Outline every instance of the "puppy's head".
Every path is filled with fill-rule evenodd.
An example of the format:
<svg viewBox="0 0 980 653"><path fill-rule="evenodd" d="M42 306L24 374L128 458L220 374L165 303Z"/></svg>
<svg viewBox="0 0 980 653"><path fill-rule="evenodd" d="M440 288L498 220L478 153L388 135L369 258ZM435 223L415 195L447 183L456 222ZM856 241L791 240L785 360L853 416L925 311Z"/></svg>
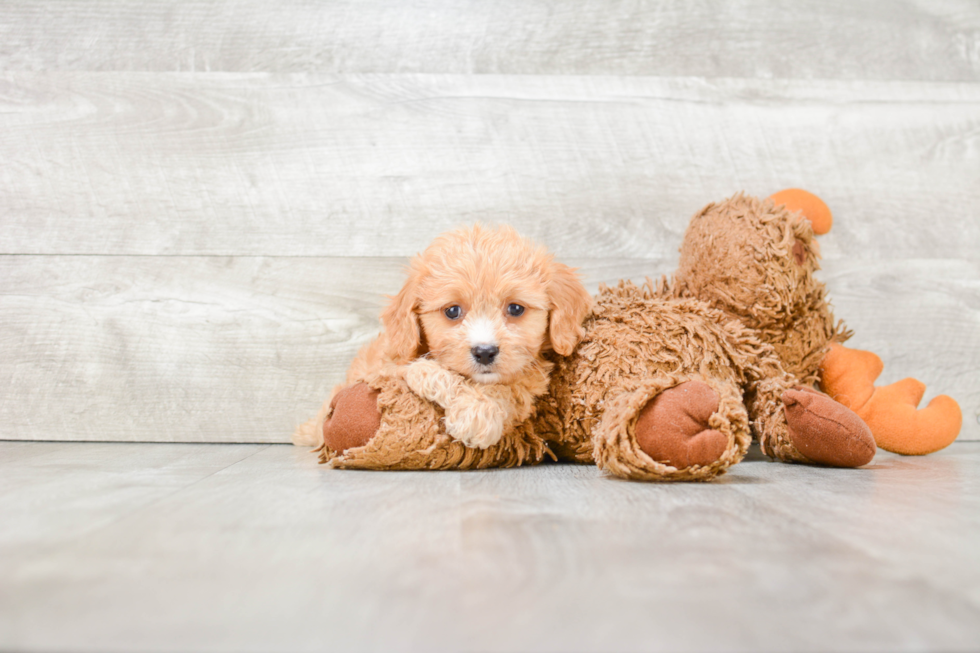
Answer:
<svg viewBox="0 0 980 653"><path fill-rule="evenodd" d="M569 355L583 335L581 324L591 306L591 298L572 269L555 261L550 254L521 237L511 227L487 228L477 226L443 234L412 261L407 283L382 314L389 356L400 364L425 354L458 373L482 383L511 382L545 350L552 349L561 355Z"/></svg>

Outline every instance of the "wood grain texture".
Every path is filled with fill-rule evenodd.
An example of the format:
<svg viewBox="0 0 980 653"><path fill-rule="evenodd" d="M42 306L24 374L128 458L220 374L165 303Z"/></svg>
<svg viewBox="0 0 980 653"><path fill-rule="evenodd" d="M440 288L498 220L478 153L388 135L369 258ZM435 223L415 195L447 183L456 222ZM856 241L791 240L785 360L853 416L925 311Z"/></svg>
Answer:
<svg viewBox="0 0 980 653"><path fill-rule="evenodd" d="M286 442L294 425L313 415L333 385L341 381L355 350L375 336L384 295L397 293L403 279L404 259L333 259L249 257L120 257L0 256L0 388L0 439L220 442ZM824 272L837 312L857 333L851 345L876 351L886 361L883 383L914 375L929 385L928 398L943 392L959 400L966 416L961 439L980 439L980 263L966 260L829 261ZM637 279L671 272L674 260L567 260L579 266L590 290L625 277Z"/></svg>
<svg viewBox="0 0 980 653"><path fill-rule="evenodd" d="M980 7L968 0L917 2L804 0L785 5L757 0L710 2L623 0L504 0L497 2L434 0L352 0L325 2L297 0L277 3L274 10L259 0L220 1L23 0L5 3L0 28L0 70L316 72L325 73L378 72L634 75L821 79L980 81Z"/></svg>
<svg viewBox="0 0 980 653"><path fill-rule="evenodd" d="M7 2L0 11L0 382L0 438L279 442L316 407L360 345L374 335L381 298L400 286L400 265L443 230L471 221L508 222L583 268L590 284L671 271L688 216L705 204L743 190L760 195L797 185L821 194L835 212L835 229L821 240L837 312L858 332L853 344L877 351L886 361L883 382L911 375L958 399L966 412L963 438L980 440L980 257L980 5L966 0L934 2L797 2L791 9L756 0L735 3L619 0L450 3L441 0L302 2L127 0Z"/></svg>
<svg viewBox="0 0 980 653"><path fill-rule="evenodd" d="M0 84L0 183L0 252L33 254L407 256L423 249L437 232L475 220L510 223L565 256L655 258L673 255L690 215L705 204L743 190L763 196L785 187L802 186L822 195L839 217L834 233L840 257L974 258L980 250L980 135L980 84L872 83L591 77L396 75L345 76L205 74L55 73L3 75Z"/></svg>
<svg viewBox="0 0 980 653"><path fill-rule="evenodd" d="M754 456L714 483L661 485L622 482L605 477L592 467L556 465L511 470L379 473L324 469L307 452L291 446L143 444L0 443L0 649L22 651L280 651L359 650L410 651L677 651L974 650L980 631L980 444L963 442L923 459L880 453L865 470L840 470L771 463Z"/></svg>
<svg viewBox="0 0 980 653"><path fill-rule="evenodd" d="M378 316L385 294L396 294L404 279L403 259L356 259L157 257L0 257L0 386L7 389L0 398L0 439L231 442L286 442L294 426L314 414L333 386L342 380L355 352L378 333ZM594 289L600 281L614 283L624 272L642 276L651 264L647 261L584 261L583 269Z"/></svg>

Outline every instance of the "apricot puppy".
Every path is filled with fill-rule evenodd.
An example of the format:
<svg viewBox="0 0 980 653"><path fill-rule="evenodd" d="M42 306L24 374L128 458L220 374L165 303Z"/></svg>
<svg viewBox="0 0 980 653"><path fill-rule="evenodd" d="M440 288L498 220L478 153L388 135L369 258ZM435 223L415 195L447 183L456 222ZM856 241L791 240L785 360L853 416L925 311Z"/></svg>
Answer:
<svg viewBox="0 0 980 653"><path fill-rule="evenodd" d="M503 434L532 415L535 398L547 392L551 365L543 356L548 350L569 356L583 335L581 324L590 309L592 300L573 269L557 261L543 248L535 245L509 227L488 228L478 225L439 235L428 248L411 261L407 282L382 313L383 332L360 351L350 368L345 382L334 390L312 428L300 427L292 440L297 444L347 448L348 433L322 433L339 395L362 383L372 385L381 376L403 378L413 393L445 409L445 432L468 447L485 449L499 442Z"/></svg>

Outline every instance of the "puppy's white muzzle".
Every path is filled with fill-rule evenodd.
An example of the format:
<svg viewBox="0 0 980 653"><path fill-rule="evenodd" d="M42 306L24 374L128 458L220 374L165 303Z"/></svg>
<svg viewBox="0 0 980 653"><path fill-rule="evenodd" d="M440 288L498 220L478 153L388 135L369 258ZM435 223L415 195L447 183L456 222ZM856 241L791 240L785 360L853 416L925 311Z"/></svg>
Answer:
<svg viewBox="0 0 980 653"><path fill-rule="evenodd" d="M487 318L475 318L467 326L467 338L471 347L470 351L475 373L469 375L473 380L482 383L493 383L499 381L500 375L494 372L494 364L500 352L496 330L496 326L493 321Z"/></svg>

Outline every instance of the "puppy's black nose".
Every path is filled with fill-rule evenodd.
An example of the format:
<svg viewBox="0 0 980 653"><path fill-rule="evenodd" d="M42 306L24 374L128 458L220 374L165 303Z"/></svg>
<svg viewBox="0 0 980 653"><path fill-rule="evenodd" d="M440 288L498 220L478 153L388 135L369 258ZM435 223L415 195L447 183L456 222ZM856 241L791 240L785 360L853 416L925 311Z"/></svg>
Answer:
<svg viewBox="0 0 980 653"><path fill-rule="evenodd" d="M479 363L483 365L488 365L492 364L496 356L499 352L499 348L494 345L479 345L471 348L471 353L474 359Z"/></svg>

